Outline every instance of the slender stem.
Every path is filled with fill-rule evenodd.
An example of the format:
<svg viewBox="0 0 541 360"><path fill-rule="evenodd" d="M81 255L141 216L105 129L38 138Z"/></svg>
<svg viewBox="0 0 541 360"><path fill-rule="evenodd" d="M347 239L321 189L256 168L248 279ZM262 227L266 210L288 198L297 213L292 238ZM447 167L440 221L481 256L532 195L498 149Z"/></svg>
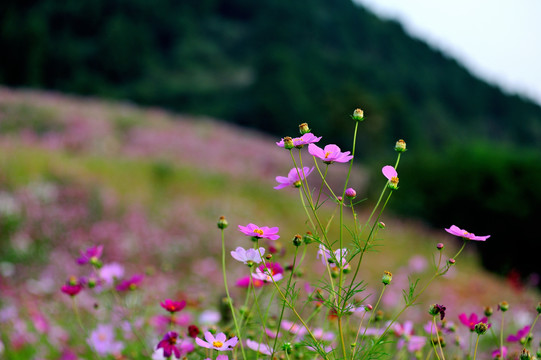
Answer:
<svg viewBox="0 0 541 360"><path fill-rule="evenodd" d="M436 320L436 316L433 316L433 323L435 327L436 335L438 343L439 348L442 356L442 359L445 360L444 351L443 353L442 345L440 339L440 338L437 327ZM436 353L437 355L437 352Z"/></svg>
<svg viewBox="0 0 541 360"><path fill-rule="evenodd" d="M75 296L71 296L73 309L78 323L81 329L81 330L86 331L86 330L83 325L81 319L76 302Z"/></svg>
<svg viewBox="0 0 541 360"><path fill-rule="evenodd" d="M478 333L476 342L475 347L473 360L477 359L476 358L476 356L478 345L479 340L480 336L480 333L479 335Z"/></svg>
<svg viewBox="0 0 541 360"><path fill-rule="evenodd" d="M504 318L505 312L502 311L501 323L500 330L500 355L503 359L503 336L504 322Z"/></svg>
<svg viewBox="0 0 541 360"><path fill-rule="evenodd" d="M318 206L324 183L324 182L326 178L329 166L329 164L328 163L325 169L325 173L323 175L322 181L319 189L318 196L316 202L316 207Z"/></svg>
<svg viewBox="0 0 541 360"><path fill-rule="evenodd" d="M230 307L235 326L243 358L246 359L243 343L239 326L236 318L235 311L229 291L228 286L226 274L225 257L225 244L224 229L219 229L221 230L222 252L222 270L223 274L224 284L229 306Z"/></svg>
<svg viewBox="0 0 541 360"><path fill-rule="evenodd" d="M373 308L371 312L371 314L369 318L368 323L369 325L372 321L373 317L376 312L383 295L384 292L387 286L388 285L384 285L375 306ZM369 328L365 328L364 333L363 331L363 336L361 340L361 345L364 341L365 336L368 329ZM379 338L378 341L379 343Z"/></svg>
<svg viewBox="0 0 541 360"><path fill-rule="evenodd" d="M345 190L347 187L352 169L354 156L355 156L356 145L356 141L358 129L358 126L359 122L357 121L356 120L355 125L354 134L352 148L352 154L353 158L350 162L347 176L345 182L344 189L344 193L341 195L344 196L345 192Z"/></svg>
<svg viewBox="0 0 541 360"><path fill-rule="evenodd" d="M437 358L440 359L439 355L438 354L437 349L432 337L432 331L433 327L431 326L435 325L435 316L433 316L433 321L431 325L430 338L430 342L432 346L434 352ZM439 337L437 331L437 325L436 327L436 336L438 339L438 343L439 341Z"/></svg>

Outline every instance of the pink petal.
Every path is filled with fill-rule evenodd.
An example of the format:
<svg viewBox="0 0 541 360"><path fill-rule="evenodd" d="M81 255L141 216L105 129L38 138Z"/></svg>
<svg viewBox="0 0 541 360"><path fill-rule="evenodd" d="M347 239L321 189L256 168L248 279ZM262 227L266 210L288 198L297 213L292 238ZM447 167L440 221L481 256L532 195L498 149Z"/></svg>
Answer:
<svg viewBox="0 0 541 360"><path fill-rule="evenodd" d="M387 165L382 168L382 172L385 177L389 180L390 180L394 177L397 177L397 172L393 166L391 166Z"/></svg>

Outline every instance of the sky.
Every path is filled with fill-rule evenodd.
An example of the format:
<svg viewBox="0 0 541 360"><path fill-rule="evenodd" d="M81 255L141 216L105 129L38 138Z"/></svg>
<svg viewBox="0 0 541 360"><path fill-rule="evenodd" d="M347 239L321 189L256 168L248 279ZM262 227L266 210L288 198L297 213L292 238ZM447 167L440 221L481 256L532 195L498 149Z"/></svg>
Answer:
<svg viewBox="0 0 541 360"><path fill-rule="evenodd" d="M381 17L399 20L410 35L424 40L433 46L458 60L476 76L501 87L506 93L519 94L541 104L541 0L354 0L370 9Z"/></svg>

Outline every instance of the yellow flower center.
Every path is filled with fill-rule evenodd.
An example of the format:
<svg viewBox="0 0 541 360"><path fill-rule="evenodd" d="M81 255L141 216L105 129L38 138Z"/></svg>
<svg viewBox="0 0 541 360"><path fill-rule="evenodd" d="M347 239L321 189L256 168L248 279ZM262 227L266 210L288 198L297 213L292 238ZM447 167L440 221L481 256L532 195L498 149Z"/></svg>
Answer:
<svg viewBox="0 0 541 360"><path fill-rule="evenodd" d="M399 180L398 177L394 176L396 177L392 177L390 181L392 184L398 184Z"/></svg>
<svg viewBox="0 0 541 360"><path fill-rule="evenodd" d="M325 152L325 154L324 158L327 159L329 157L330 153L331 152Z"/></svg>
<svg viewBox="0 0 541 360"><path fill-rule="evenodd" d="M223 343L219 341L215 341L212 343L214 347L221 348L223 345Z"/></svg>
<svg viewBox="0 0 541 360"><path fill-rule="evenodd" d="M259 235L260 236L261 236L265 233L260 229L257 229L253 230L253 232Z"/></svg>

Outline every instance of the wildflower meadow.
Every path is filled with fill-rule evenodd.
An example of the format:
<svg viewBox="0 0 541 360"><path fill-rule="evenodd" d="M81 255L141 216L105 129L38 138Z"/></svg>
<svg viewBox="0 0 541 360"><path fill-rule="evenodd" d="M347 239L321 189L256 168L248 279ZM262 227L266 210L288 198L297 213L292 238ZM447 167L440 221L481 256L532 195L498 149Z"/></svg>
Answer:
<svg viewBox="0 0 541 360"><path fill-rule="evenodd" d="M0 89L0 169L0 358L12 360L33 359L329 359L541 359L541 299L535 287L517 287L480 269L472 245L491 241L493 234L451 223L443 229L430 229L398 219L384 210L405 187L401 185L400 166L414 150L401 138L393 144L395 156L379 166L377 174L365 176L355 162L358 133L370 125L370 115L359 109L343 111L351 126L351 144L347 149L325 142L325 136L305 121L278 140L208 121L170 120L169 115L155 109L145 110L100 103ZM366 181L376 183L381 191L373 199L366 194Z"/></svg>

